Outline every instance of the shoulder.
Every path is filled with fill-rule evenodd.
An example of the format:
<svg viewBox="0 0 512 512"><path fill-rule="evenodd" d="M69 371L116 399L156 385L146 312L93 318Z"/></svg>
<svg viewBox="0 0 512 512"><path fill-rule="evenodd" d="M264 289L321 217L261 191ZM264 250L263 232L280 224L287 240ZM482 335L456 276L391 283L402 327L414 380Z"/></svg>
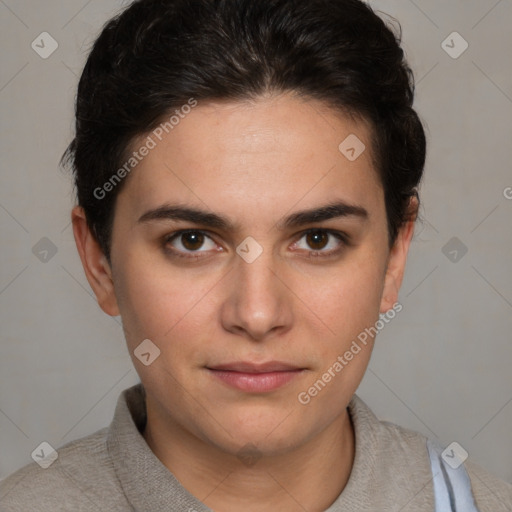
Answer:
<svg viewBox="0 0 512 512"><path fill-rule="evenodd" d="M349 405L350 414L356 427L356 432L361 432L365 438L371 440L373 449L376 450L376 461L389 465L392 461L398 463L402 466L408 463L419 463L422 461L428 462L428 453L426 445L427 438L423 435L415 431L400 426L390 422L378 419L364 401L355 394ZM427 464L421 464L424 469L430 466Z"/></svg>
<svg viewBox="0 0 512 512"><path fill-rule="evenodd" d="M35 462L20 469L0 482L0 500L2 504L2 511L9 512L36 510L43 512L71 510L87 511L108 510L124 510L121 506L124 495L118 483L113 466L107 451L106 440L108 429L104 428L91 435L71 442L57 449L57 458L45 469Z"/></svg>
<svg viewBox="0 0 512 512"><path fill-rule="evenodd" d="M468 460L465 464L471 483L476 502L481 512L510 512L512 509L512 485L496 477L482 468L477 464Z"/></svg>
<svg viewBox="0 0 512 512"><path fill-rule="evenodd" d="M355 395L349 407L350 412L356 427L356 447L358 430L362 439L370 444L373 453L366 453L366 458L373 466L376 477L374 481L386 494L394 496L395 504L408 497L412 500L407 505L407 510L433 510L434 490L432 469L426 436L415 431L407 429L386 421L379 420L362 400ZM500 512L512 511L512 486L492 475L468 459L464 463L475 502L480 512Z"/></svg>
<svg viewBox="0 0 512 512"><path fill-rule="evenodd" d="M388 422L379 420L365 403L355 394L349 405L349 410L354 426L356 441L356 452L353 470L353 481L358 487L358 497L365 496L368 510L402 510L415 511L434 510L432 476L425 437L419 433Z"/></svg>

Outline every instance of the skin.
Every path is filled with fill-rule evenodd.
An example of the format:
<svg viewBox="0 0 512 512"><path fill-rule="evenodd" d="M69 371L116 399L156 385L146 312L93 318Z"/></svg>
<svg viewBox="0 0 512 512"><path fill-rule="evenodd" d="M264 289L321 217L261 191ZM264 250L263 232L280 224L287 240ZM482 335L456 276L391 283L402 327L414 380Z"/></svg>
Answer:
<svg viewBox="0 0 512 512"><path fill-rule="evenodd" d="M345 117L315 100L305 100L291 94L279 94L248 102L200 104L148 154L130 175L116 200L110 266L87 226L83 210L77 206L72 213L74 234L85 272L102 309L109 315L121 314L129 350L147 394L148 421L144 434L147 444L184 487L215 511L324 510L336 499L348 481L355 451L354 431L346 408L366 370L373 346L373 339L305 406L296 397L318 380L364 329L373 325L397 301L413 229L412 219L401 228L393 248L389 248L383 189L372 162L369 127L362 121ZM208 367L235 361L282 361L304 369L287 384L269 393L248 393L228 386L213 375ZM168 219L138 221L147 212L168 203L179 203L227 217L237 229L213 229L193 222ZM284 229L278 222L296 211L317 208L335 200L366 209L367 217L346 216ZM362 155L351 163L337 148L349 134L354 134L367 145ZM132 354L143 339L149 339L161 350L160 356L147 367ZM250 235L264 250L256 260L248 264L235 250ZM166 236L184 228L205 231L204 245L182 236L170 241ZM303 233L310 228L343 232L350 240L346 245L325 231L313 239ZM259 459L251 465L243 456L253 444ZM317 254L338 251L327 258ZM172 249L186 257L172 256ZM146 135L132 146L138 148Z"/></svg>

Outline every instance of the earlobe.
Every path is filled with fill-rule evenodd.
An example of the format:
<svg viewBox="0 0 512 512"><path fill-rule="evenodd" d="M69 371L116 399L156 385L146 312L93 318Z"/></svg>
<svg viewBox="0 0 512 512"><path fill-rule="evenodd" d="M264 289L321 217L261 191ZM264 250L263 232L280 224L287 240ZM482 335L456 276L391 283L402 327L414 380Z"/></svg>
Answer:
<svg viewBox="0 0 512 512"><path fill-rule="evenodd" d="M78 252L88 281L96 296L99 305L104 312L112 316L118 316L119 312L110 265L100 246L88 225L84 211L82 207L76 206L72 211L72 223L74 236Z"/></svg>
<svg viewBox="0 0 512 512"><path fill-rule="evenodd" d="M414 230L416 215L418 205L417 198L411 198L410 209L414 213L410 216L410 220L406 221L399 230L394 244L390 251L389 255L381 301L380 312L384 313L393 307L398 300L399 292L403 279L407 257Z"/></svg>

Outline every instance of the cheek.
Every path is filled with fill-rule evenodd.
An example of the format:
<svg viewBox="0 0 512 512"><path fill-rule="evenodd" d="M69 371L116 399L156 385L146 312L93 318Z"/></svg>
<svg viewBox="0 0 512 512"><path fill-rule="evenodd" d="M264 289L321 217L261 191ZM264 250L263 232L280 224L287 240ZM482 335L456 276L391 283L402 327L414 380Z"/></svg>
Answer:
<svg viewBox="0 0 512 512"><path fill-rule="evenodd" d="M384 283L384 267L383 258L375 255L370 251L360 251L362 254L355 254L338 266L333 268L328 272L324 270L315 274L309 273L300 277L295 289L298 296L304 298L304 302L309 308L322 321L319 325L324 333L337 340L336 347L356 337L359 333L378 319L382 292Z"/></svg>
<svg viewBox="0 0 512 512"><path fill-rule="evenodd" d="M174 403L180 403L187 399L187 393L182 392L183 385L187 390L194 390L196 385L193 379L195 369L204 365L204 347L201 347L201 340L214 338L213 333L206 332L215 324L212 312L205 297L211 288L202 279L192 279L183 272L160 269L154 265L147 266L139 265L128 265L119 273L116 291L120 297L119 303L127 345L134 365L139 376L148 388L156 391L164 389ZM147 366L136 358L136 348L147 338L159 348L158 358Z"/></svg>
<svg viewBox="0 0 512 512"><path fill-rule="evenodd" d="M351 265L332 273L331 278L324 284L322 293L309 293L308 302L316 305L315 310L321 318L325 335L317 336L314 332L316 364L313 372L298 394L297 399L301 406L306 406L310 414L319 417L327 424L340 412L331 404L348 402L360 383L369 362L373 346L373 327L379 318L380 298L382 293L384 268L381 260L368 255L357 264Z"/></svg>
<svg viewBox="0 0 512 512"><path fill-rule="evenodd" d="M197 318L201 313L201 301L211 288L211 284L205 276L192 277L186 272L168 265L153 261L148 262L134 256L119 264L115 279L116 293L129 347L133 347L143 339L148 338L152 340L159 346L167 345L166 341L190 325L197 323Z"/></svg>

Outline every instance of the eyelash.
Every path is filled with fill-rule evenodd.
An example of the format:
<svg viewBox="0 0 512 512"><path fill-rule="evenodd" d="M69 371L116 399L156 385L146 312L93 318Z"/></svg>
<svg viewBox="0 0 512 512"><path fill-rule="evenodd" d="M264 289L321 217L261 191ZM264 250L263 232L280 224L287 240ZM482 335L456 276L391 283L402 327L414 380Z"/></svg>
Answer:
<svg viewBox="0 0 512 512"><path fill-rule="evenodd" d="M337 256L345 247L349 246L349 237L344 233L326 229L318 228L312 228L301 233L296 243L306 236L311 233L323 233L335 237L340 242L340 247L329 251L315 250L310 250L308 254L309 257L327 258ZM173 257L182 258L192 260L197 260L207 256L202 256L200 254L208 251L194 251L186 253L176 249L168 247L168 244L176 239L181 235L193 233L198 233L203 235L213 241L212 237L205 231L188 229L186 230L180 230L165 236L163 243L165 251Z"/></svg>

